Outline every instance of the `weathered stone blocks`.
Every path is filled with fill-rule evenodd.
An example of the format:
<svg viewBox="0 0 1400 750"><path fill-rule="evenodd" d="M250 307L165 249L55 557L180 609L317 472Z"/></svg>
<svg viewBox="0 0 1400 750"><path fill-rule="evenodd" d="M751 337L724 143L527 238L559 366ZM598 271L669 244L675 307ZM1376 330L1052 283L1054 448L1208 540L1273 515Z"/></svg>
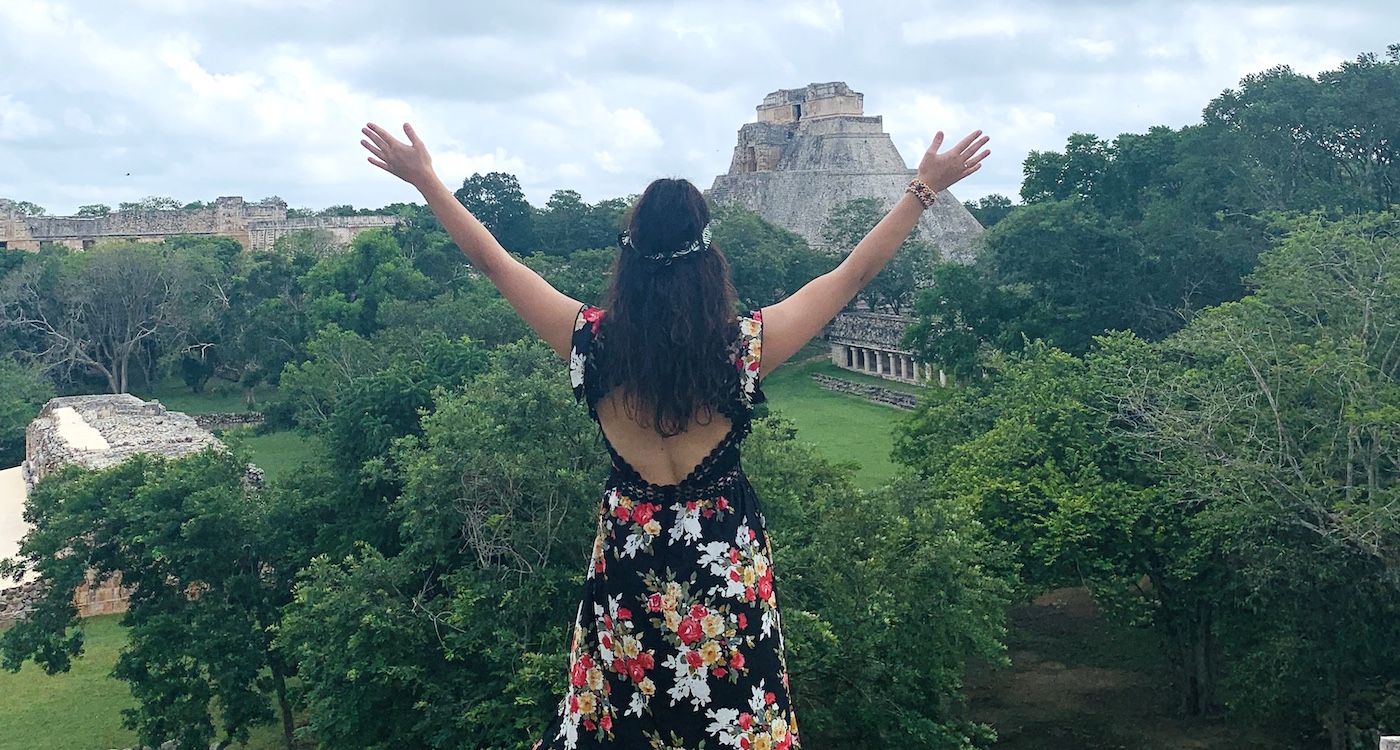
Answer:
<svg viewBox="0 0 1400 750"><path fill-rule="evenodd" d="M868 197L891 207L900 197L914 174L883 129L881 117L863 115L863 95L849 90L845 83L835 82L772 92L757 109L758 121L741 126L729 172L716 178L708 194L713 202L724 205L738 205L804 237L813 247L826 247L822 235L831 210L851 200ZM971 263L982 227L952 194L945 191L920 220L919 227L924 237L938 246L944 259ZM833 252L846 252L851 248L826 248Z"/></svg>

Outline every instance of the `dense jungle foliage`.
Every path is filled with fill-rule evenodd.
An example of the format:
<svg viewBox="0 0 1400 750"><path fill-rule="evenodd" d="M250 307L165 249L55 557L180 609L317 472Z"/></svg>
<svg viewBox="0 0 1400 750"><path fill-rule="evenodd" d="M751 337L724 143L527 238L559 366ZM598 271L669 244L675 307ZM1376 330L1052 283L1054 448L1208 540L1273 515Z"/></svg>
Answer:
<svg viewBox="0 0 1400 750"><path fill-rule="evenodd" d="M1085 585L1109 616L1152 632L1178 677L1181 710L1282 727L1295 747L1371 748L1379 731L1400 732L1400 384L1400 45L1310 77L1282 67L1251 76L1207 105L1201 124L1104 139L1075 134L1062 151L1030 154L1019 204L995 195L968 205L990 227L976 264L930 266L937 249L912 241L866 303L918 313L907 340L960 381L947 398L925 400L898 428L896 454L906 473L878 491L857 490L850 467L822 460L777 413L763 416L746 445L745 463L763 501L775 544L796 707L809 748L988 747L995 729L968 721L959 689L966 663L1004 661L1006 607L1049 588ZM404 223L338 248L313 232L285 237L272 252L249 253L227 240L196 238L0 256L0 463L18 462L26 422L55 393L119 392L174 376L197 393L214 378L239 384L271 424L319 436L320 457L260 488L244 483L245 456L210 452L176 462L142 458L99 473L70 469L37 485L19 566L38 570L53 584L36 613L0 636L2 664L64 671L83 647L70 596L92 571L138 584L125 623L131 639L115 671L138 700L126 721L150 747L172 739L181 750L240 740L257 724L281 724L287 743L327 748L530 748L562 694L569 635L607 461L595 428L569 392L560 361L538 343L420 205L395 204ZM512 175L468 177L456 196L552 283L583 301L601 298L627 199L588 204L567 190L532 208ZM780 299L836 262L754 215L727 208L716 213L716 241L729 255L742 304L754 308ZM872 221L875 207L856 201L833 214L826 237L845 245Z"/></svg>

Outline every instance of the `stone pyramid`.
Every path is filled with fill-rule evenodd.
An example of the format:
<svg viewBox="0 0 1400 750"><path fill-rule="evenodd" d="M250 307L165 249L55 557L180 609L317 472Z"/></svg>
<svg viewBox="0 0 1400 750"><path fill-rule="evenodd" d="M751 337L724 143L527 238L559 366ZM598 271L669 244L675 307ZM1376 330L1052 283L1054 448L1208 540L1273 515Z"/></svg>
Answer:
<svg viewBox="0 0 1400 750"><path fill-rule="evenodd" d="M741 126L729 172L716 178L709 192L711 200L718 205L739 205L803 237L815 247L823 247L822 233L829 214L837 206L857 198L875 198L890 207L901 195L915 171L909 169L882 125L882 117L863 114L863 96L841 82L811 84L801 89L781 90L768 94L757 108L757 121ZM925 212L919 226L924 238L938 245L945 260L971 262L982 226L951 193L944 191L932 208ZM834 252L846 252L851 248L826 248Z"/></svg>

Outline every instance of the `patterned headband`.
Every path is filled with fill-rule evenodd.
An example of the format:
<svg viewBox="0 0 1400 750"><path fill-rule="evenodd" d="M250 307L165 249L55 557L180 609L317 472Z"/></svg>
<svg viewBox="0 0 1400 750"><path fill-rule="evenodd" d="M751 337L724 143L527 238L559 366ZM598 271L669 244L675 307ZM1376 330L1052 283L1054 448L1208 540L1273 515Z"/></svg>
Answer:
<svg viewBox="0 0 1400 750"><path fill-rule="evenodd" d="M710 249L712 237L711 225L707 223L702 232L700 239L692 242L680 250L668 253L646 254L641 254L641 257L647 260L662 262L666 265L670 265L673 260ZM624 231L619 236L619 244L624 248L631 248L640 252L638 248L632 243L629 232Z"/></svg>

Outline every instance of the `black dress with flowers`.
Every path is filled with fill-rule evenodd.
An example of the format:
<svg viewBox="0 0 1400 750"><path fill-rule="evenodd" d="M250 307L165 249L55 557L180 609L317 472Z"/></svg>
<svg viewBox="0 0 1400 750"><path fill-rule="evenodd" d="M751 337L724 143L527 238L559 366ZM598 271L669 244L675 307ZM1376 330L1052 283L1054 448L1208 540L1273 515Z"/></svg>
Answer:
<svg viewBox="0 0 1400 750"><path fill-rule="evenodd" d="M600 520L570 654L569 690L538 748L698 749L783 750L800 748L789 698L780 622L773 590L772 558L756 496L740 466L738 447L749 431L753 405L763 399L759 384L762 327L761 312L739 318L739 334L730 351L737 373L734 397L720 408L733 425L718 447L679 484L661 486L647 482L608 444L614 465L600 506ZM577 317L569 366L572 387L594 416L604 387L595 356L604 345L597 335L604 311L586 305Z"/></svg>

